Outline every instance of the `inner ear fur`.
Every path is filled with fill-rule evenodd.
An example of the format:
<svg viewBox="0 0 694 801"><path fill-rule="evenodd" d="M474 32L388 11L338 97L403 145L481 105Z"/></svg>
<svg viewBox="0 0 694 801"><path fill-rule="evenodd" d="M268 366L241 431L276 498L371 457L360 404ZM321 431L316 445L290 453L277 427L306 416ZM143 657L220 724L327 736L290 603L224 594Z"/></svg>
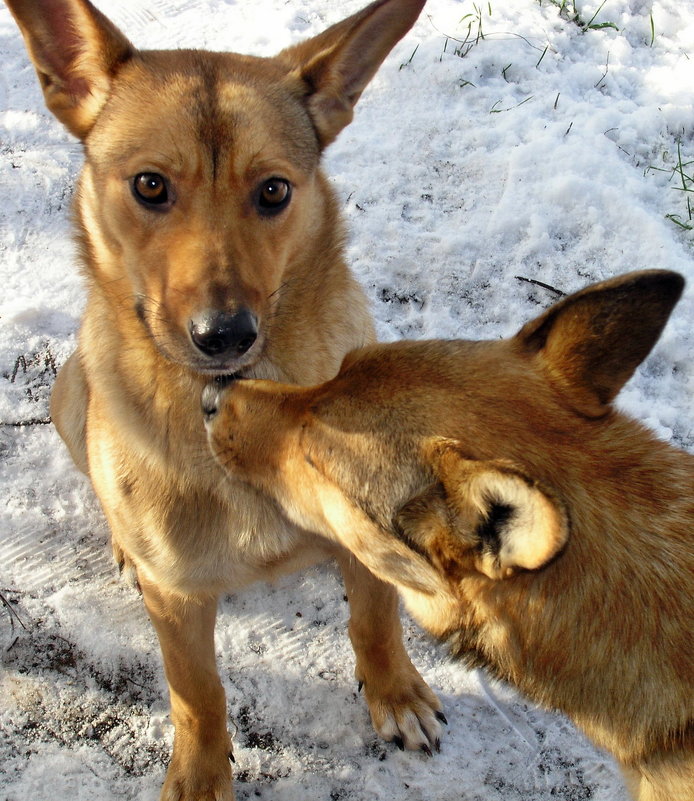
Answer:
<svg viewBox="0 0 694 801"><path fill-rule="evenodd" d="M569 538L569 521L566 509L554 492L533 480L511 465L500 461L479 461L465 458L455 440L432 440L428 450L428 457L438 481L402 507L396 516L395 523L404 539L450 578L455 579L462 570L475 570L493 579L507 579L519 572L542 569L562 551Z"/></svg>
<svg viewBox="0 0 694 801"><path fill-rule="evenodd" d="M5 0L15 18L25 40L28 51L39 78L47 107L76 137L84 139L92 127L110 92L112 78L118 67L132 56L134 49L126 37L99 11L87 0Z"/></svg>
<svg viewBox="0 0 694 801"><path fill-rule="evenodd" d="M683 290L685 280L678 273L662 270L650 270L631 273L591 286L562 300L538 318L525 325L515 337L516 344L539 362L551 381L575 410L589 417L600 417L608 411L612 401L656 343Z"/></svg>
<svg viewBox="0 0 694 801"><path fill-rule="evenodd" d="M316 36L281 52L278 57L292 67L293 75L301 79L308 89L306 103L322 148L326 147L352 119L354 107L364 89L392 48L412 26L425 4L425 0L378 0L367 7Z"/></svg>

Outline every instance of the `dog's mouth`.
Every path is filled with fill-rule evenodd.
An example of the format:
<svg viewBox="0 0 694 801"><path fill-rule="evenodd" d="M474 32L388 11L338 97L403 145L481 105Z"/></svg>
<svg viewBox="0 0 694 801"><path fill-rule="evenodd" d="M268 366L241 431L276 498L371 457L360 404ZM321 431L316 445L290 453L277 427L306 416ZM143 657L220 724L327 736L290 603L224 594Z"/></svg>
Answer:
<svg viewBox="0 0 694 801"><path fill-rule="evenodd" d="M244 380L245 376L238 372L237 373L223 374L217 375L208 386L212 387L218 392L224 389L233 383Z"/></svg>
<svg viewBox="0 0 694 801"><path fill-rule="evenodd" d="M192 359L175 359L179 364L183 364L196 372L213 380L232 378L231 381L242 377L242 372L251 368L255 365L262 355L262 347L254 347L252 352L248 352L241 357L224 360L217 360L205 362L197 358Z"/></svg>
<svg viewBox="0 0 694 801"><path fill-rule="evenodd" d="M168 359L174 362L214 381L229 382L241 378L243 372L252 368L261 358L263 351L263 343L257 339L252 348L239 356L233 355L222 358L213 358L205 357L188 348L169 347L169 343L153 336L157 349Z"/></svg>

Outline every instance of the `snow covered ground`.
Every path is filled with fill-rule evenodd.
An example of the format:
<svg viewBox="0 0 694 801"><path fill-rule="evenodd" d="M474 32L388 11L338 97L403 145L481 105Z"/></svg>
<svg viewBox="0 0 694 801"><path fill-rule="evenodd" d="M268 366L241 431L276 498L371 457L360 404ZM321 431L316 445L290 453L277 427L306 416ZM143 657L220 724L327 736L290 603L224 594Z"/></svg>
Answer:
<svg viewBox="0 0 694 801"><path fill-rule="evenodd" d="M687 200L694 170L694 10L680 0L607 0L593 21L617 26L585 30L548 0L430 0L414 30L396 48L358 105L355 121L330 149L325 160L350 225L349 258L371 298L380 336L493 338L509 334L560 296L601 278L644 267L672 268L691 282L658 347L621 395L620 405L678 446L694 448L691 401L694 384L694 233ZM5 801L157 799L172 735L158 647L137 595L117 581L109 550L107 528L87 481L74 469L55 431L45 423L54 371L73 349L84 295L68 227L70 197L81 160L80 148L44 110L38 85L13 21L4 7L0 9L0 404L0 592L11 608L0 606L0 800ZM282 801L404 799L415 801L625 801L617 770L560 716L538 710L510 691L456 665L413 624L405 623L409 648L423 675L443 699L449 723L439 756L404 753L376 739L353 678L353 659L345 631L347 609L337 574L328 566L224 600L218 622L218 656L233 723L238 798ZM194 46L269 55L359 9L362 0L101 0L100 6L141 47ZM599 10L597 0L574 0L584 24Z"/></svg>

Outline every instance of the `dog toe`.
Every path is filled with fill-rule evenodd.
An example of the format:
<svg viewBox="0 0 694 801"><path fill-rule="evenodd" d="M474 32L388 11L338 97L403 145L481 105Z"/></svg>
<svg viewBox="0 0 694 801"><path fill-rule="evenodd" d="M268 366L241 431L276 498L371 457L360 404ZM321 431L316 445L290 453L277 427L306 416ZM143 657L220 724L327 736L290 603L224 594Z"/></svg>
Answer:
<svg viewBox="0 0 694 801"><path fill-rule="evenodd" d="M394 742L400 750L420 751L429 756L433 756L433 751L438 751L440 747L441 727L429 709L420 708L391 708L385 715L382 724L378 727L377 731L385 740Z"/></svg>

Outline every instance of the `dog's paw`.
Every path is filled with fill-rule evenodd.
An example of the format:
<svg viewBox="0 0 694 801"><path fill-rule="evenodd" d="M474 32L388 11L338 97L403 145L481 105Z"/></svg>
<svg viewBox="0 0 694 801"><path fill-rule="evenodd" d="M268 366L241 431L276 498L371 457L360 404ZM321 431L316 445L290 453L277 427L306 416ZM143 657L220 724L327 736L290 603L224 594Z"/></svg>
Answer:
<svg viewBox="0 0 694 801"><path fill-rule="evenodd" d="M233 790L231 768L228 760L233 758L230 751L229 759L222 756L217 760L212 760L209 753L200 754L196 757L189 753L186 759L179 759L175 749L160 796L160 801L235 801L235 795Z"/></svg>
<svg viewBox="0 0 694 801"><path fill-rule="evenodd" d="M162 789L160 801L235 801L235 797L231 783L231 778L226 779L212 777L209 781L202 784L195 783L182 777L169 781L168 777Z"/></svg>
<svg viewBox="0 0 694 801"><path fill-rule="evenodd" d="M207 783L200 785L184 779L168 781L168 777L166 782L162 789L160 801L235 801L235 796L233 792L230 778L225 781L221 779L212 779Z"/></svg>
<svg viewBox="0 0 694 801"><path fill-rule="evenodd" d="M426 684L408 658L406 663L402 662L401 666L387 674L382 674L371 671L371 675L356 675L365 696L375 730L386 741L393 742L402 750L419 750L431 756L434 751L439 752L442 725L447 723L439 700Z"/></svg>

